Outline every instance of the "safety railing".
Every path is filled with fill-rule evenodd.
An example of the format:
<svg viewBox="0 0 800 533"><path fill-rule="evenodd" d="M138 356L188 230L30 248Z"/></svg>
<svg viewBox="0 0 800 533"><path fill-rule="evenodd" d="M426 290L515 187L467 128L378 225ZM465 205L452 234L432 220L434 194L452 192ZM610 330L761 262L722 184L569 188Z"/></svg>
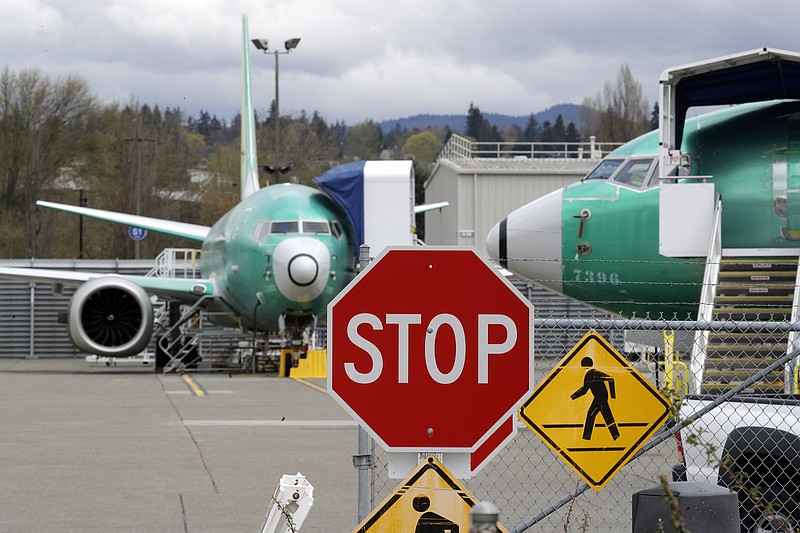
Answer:
<svg viewBox="0 0 800 533"><path fill-rule="evenodd" d="M509 158L559 158L600 159L623 144L612 142L597 142L595 137L591 136L588 142L483 142L475 141L453 134L439 154L438 159Z"/></svg>

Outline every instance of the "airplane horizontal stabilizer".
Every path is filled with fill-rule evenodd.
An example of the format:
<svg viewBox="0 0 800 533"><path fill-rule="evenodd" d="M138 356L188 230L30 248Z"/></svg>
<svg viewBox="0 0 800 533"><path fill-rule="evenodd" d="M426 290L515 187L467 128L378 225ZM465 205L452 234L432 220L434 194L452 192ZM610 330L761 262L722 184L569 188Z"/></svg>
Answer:
<svg viewBox="0 0 800 533"><path fill-rule="evenodd" d="M8 279L22 281L32 282L53 283L65 285L73 285L77 286L98 276L98 273L66 271L48 269L0 267L0 279Z"/></svg>
<svg viewBox="0 0 800 533"><path fill-rule="evenodd" d="M444 208L449 206L449 202L443 201L444 202L439 202L428 204L423 204L414 206L414 213L417 214L423 213L434 210Z"/></svg>
<svg viewBox="0 0 800 533"><path fill-rule="evenodd" d="M157 232L202 242L210 230L211 227L168 220L115 212L103 210L44 201L36 201L37 205L112 222L146 229Z"/></svg>

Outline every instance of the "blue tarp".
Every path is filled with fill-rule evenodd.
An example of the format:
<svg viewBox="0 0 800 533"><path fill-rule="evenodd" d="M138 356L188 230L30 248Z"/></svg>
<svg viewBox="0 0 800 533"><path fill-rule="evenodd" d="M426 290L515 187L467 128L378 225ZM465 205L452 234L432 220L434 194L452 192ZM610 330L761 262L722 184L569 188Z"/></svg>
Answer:
<svg viewBox="0 0 800 533"><path fill-rule="evenodd" d="M342 208L349 220L354 234L356 254L364 241L364 176L365 160L337 166L314 178L313 182L317 185Z"/></svg>

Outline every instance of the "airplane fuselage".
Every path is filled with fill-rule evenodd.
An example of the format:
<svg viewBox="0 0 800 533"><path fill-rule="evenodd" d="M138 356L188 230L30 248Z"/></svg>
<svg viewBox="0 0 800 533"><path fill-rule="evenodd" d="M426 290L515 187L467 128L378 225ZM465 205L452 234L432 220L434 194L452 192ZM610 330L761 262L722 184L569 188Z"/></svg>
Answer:
<svg viewBox="0 0 800 533"><path fill-rule="evenodd" d="M657 164L658 132L651 132L627 143L607 156L599 166L580 182L545 196L515 211L493 229L487 238L488 253L514 273L601 308L629 316L686 316L697 312L706 257L667 257L659 252L659 185ZM797 249L800 245L800 101L785 101L737 106L687 120L681 151L691 155L691 175L706 175L722 199L722 248L749 249Z"/></svg>
<svg viewBox="0 0 800 533"><path fill-rule="evenodd" d="M220 219L211 229L202 246L201 269L203 277L213 280L226 306L235 313L246 327L267 331L276 331L309 325L316 317L324 317L327 304L355 275L355 255L350 236L340 221L345 219L339 210L327 196L312 188L294 184L280 184L261 189L249 196Z"/></svg>

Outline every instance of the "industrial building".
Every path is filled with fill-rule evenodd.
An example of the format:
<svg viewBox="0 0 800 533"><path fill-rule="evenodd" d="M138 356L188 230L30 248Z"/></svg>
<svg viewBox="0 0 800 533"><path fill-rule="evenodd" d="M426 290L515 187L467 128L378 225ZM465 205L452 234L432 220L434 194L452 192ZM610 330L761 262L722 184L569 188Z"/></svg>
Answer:
<svg viewBox="0 0 800 533"><path fill-rule="evenodd" d="M449 207L425 213L425 243L433 245L451 245L474 246L485 254L485 238L493 226L512 211L538 198L580 180L610 151L617 147L619 143L597 143L593 138L587 143L544 143L474 142L454 134L443 149L425 186L425 203L448 202Z"/></svg>

